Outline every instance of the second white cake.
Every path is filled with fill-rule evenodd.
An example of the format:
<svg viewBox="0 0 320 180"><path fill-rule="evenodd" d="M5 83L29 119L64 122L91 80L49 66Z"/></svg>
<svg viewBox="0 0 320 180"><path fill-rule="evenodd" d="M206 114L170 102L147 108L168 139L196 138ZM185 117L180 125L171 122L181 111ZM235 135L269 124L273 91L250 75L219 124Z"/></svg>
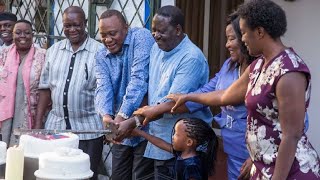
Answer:
<svg viewBox="0 0 320 180"><path fill-rule="evenodd" d="M93 172L90 169L90 161L89 156L79 149L65 148L57 148L54 152L50 152L44 153L39 156L39 169L35 173L36 178L49 179L56 179L54 180L63 179L87 179L93 176Z"/></svg>

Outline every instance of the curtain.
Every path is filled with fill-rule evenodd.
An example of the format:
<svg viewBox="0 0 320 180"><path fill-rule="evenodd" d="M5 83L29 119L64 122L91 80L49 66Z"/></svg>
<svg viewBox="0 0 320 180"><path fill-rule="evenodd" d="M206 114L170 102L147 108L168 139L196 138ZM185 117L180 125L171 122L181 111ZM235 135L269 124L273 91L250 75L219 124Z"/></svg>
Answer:
<svg viewBox="0 0 320 180"><path fill-rule="evenodd" d="M228 53L225 47L225 22L227 15L234 11L244 0L209 0L210 2L209 32L209 42L208 57L208 61L210 68L210 77L213 77L216 72L218 71L225 60L228 56ZM176 0L176 6L181 9L185 16L185 24L184 31L195 44L201 49L203 48L204 24L205 0Z"/></svg>
<svg viewBox="0 0 320 180"><path fill-rule="evenodd" d="M203 46L203 41L204 21L204 10L205 0L176 0L176 6L180 8L182 11L185 17L185 25L184 30L194 44L195 43L201 50Z"/></svg>
<svg viewBox="0 0 320 180"><path fill-rule="evenodd" d="M244 0L213 0L215 1L210 1L210 8L209 41L209 50L208 59L210 67L210 76L213 77L215 73L219 71L220 68L226 59L227 59L228 55L227 49L225 47L226 38L225 37L225 26L226 26L225 22L228 15L229 14L237 9L238 5L243 3Z"/></svg>

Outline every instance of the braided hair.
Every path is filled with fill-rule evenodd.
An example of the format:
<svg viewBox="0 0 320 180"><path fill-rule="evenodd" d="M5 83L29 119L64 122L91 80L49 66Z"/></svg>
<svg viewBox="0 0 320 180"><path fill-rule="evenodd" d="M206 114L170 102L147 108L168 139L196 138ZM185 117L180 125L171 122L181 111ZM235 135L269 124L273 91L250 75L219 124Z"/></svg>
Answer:
<svg viewBox="0 0 320 180"><path fill-rule="evenodd" d="M204 167L206 171L211 176L214 172L215 167L214 166L216 159L217 152L218 146L218 140L216 135L212 128L204 121L200 119L194 118L184 118L177 121L178 122L182 120L186 127L187 136L195 140L197 149L196 150L200 157L202 162L202 167Z"/></svg>

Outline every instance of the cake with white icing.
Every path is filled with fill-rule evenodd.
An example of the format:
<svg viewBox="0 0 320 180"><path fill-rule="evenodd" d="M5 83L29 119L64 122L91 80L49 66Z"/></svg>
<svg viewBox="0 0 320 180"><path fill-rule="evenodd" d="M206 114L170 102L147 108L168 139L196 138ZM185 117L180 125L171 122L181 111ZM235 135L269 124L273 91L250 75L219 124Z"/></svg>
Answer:
<svg viewBox="0 0 320 180"><path fill-rule="evenodd" d="M42 153L39 157L39 169L34 173L37 178L44 179L53 179L57 180L62 179L87 179L93 176L93 172L90 169L90 162L89 155L85 153L80 149L64 148L58 148L53 152Z"/></svg>
<svg viewBox="0 0 320 180"><path fill-rule="evenodd" d="M6 158L7 144L5 142L1 141L0 142L0 165L5 164L6 160Z"/></svg>
<svg viewBox="0 0 320 180"><path fill-rule="evenodd" d="M53 134L49 135L41 134L29 134L23 135L20 137L19 146L23 147L24 151L24 155L25 157L34 158L38 158L41 153L50 152L54 151L54 149L61 147L78 148L79 144L79 138L77 135L70 133L63 133L59 134Z"/></svg>

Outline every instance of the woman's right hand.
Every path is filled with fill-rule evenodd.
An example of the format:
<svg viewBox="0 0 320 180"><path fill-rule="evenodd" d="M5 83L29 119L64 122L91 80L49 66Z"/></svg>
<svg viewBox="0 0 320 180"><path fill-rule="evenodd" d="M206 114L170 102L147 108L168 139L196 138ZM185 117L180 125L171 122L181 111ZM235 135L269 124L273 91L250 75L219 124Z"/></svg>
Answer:
<svg viewBox="0 0 320 180"><path fill-rule="evenodd" d="M240 169L240 174L238 178L238 180L245 180L250 179L250 173L253 163L250 157L249 158L248 157L246 161L245 161Z"/></svg>
<svg viewBox="0 0 320 180"><path fill-rule="evenodd" d="M168 94L170 95L166 96L166 98L171 100L175 102L175 104L172 108L171 110L172 114L174 112L187 101L187 95L189 94Z"/></svg>

